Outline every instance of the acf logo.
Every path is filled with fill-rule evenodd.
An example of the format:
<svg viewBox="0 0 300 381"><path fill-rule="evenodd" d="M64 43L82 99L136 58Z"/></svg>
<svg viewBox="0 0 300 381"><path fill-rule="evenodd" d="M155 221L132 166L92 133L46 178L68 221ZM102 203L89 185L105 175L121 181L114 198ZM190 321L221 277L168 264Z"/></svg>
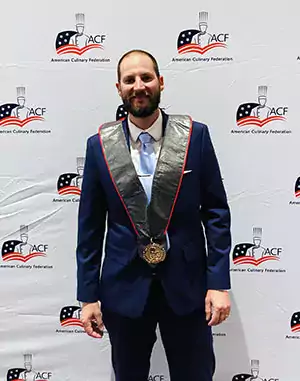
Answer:
<svg viewBox="0 0 300 381"><path fill-rule="evenodd" d="M17 92L17 103L6 103L0 105L0 127L14 126L23 127L28 124L34 121L44 121L44 116L46 112L46 108L42 107L26 107L25 86L21 86L16 88Z"/></svg>
<svg viewBox="0 0 300 381"><path fill-rule="evenodd" d="M293 313L293 314L290 320L290 329L293 334L294 335L287 334L285 337L285 339L300 340L300 334L299 336L300 330L300 311ZM298 333L298 335L295 334Z"/></svg>
<svg viewBox="0 0 300 381"><path fill-rule="evenodd" d="M78 13L75 15L76 21L76 31L73 30L63 31L57 34L55 45L57 54L60 55L69 54L82 55L88 51L94 49L104 49L103 44L107 36L103 34L89 35L85 33L85 17L84 13Z"/></svg>
<svg viewBox="0 0 300 381"><path fill-rule="evenodd" d="M155 375L151 375L148 377L148 381L165 381L165 379L164 375L160 375L159 374Z"/></svg>
<svg viewBox="0 0 300 381"><path fill-rule="evenodd" d="M59 195L80 195L81 191L83 176L84 167L85 159L84 157L77 157L77 173L65 173L60 175L57 182L57 190Z"/></svg>
<svg viewBox="0 0 300 381"><path fill-rule="evenodd" d="M81 321L80 322L81 307L79 306L66 306L61 309L60 316L60 324L62 327L71 326L83 327L83 325Z"/></svg>
<svg viewBox="0 0 300 381"><path fill-rule="evenodd" d="M251 368L250 372L252 373L243 373L235 375L232 379L232 381L279 381L279 379L275 377L267 378L263 377L265 378L260 377L260 364L259 360L251 360Z"/></svg>
<svg viewBox="0 0 300 381"><path fill-rule="evenodd" d="M46 253L48 249L48 245L42 244L30 244L28 241L29 236L28 233L28 226L24 225L20 225L20 240L15 240L5 241L2 246L2 258L4 262L13 261L17 261L26 262L36 257L46 257Z"/></svg>
<svg viewBox="0 0 300 381"><path fill-rule="evenodd" d="M193 53L197 53L202 55L214 49L219 48L227 48L227 42L229 39L229 33L216 33L212 34L208 32L208 12L203 11L199 13L199 29L190 29L182 31L179 35L177 42L177 50L179 54Z"/></svg>
<svg viewBox="0 0 300 381"><path fill-rule="evenodd" d="M262 239L262 228L258 227L253 227L253 243L242 243L238 244L234 247L233 254L233 263L236 265L246 264L256 266L258 266L265 262L270 261L276 261L280 260L280 255L283 248L275 247L266 248L261 245Z"/></svg>
<svg viewBox="0 0 300 381"><path fill-rule="evenodd" d="M265 125L275 121L285 121L288 111L288 107L284 106L276 107L271 107L267 106L267 96L268 86L258 86L258 103L252 102L241 104L238 108L236 116L236 122L239 127L250 126L264 127Z"/></svg>
<svg viewBox="0 0 300 381"><path fill-rule="evenodd" d="M32 354L24 354L24 367L22 368L12 368L7 371L7 374L6 381L46 381L50 380L52 376L52 372L46 371L37 371L33 370L32 361Z"/></svg>

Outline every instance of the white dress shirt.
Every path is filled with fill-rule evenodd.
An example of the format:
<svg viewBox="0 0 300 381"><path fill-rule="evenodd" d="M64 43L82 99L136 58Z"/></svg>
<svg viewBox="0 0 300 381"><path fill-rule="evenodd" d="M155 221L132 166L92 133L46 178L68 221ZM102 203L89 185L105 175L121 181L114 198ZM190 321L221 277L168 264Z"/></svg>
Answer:
<svg viewBox="0 0 300 381"><path fill-rule="evenodd" d="M154 139L153 146L154 151L156 155L156 161L158 158L161 147L163 138L162 135L162 115L159 111L159 115L155 122L146 130L142 130L131 122L128 117L128 123L130 138L130 143L131 157L137 173L139 176L140 172L140 151L141 143L138 138L141 132L145 132L149 133Z"/></svg>

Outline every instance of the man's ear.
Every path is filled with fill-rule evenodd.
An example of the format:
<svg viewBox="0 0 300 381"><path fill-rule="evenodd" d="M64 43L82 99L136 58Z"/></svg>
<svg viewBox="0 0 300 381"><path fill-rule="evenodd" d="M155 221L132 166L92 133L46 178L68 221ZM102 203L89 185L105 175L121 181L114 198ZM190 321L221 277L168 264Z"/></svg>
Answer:
<svg viewBox="0 0 300 381"><path fill-rule="evenodd" d="M117 81L116 86L119 96L121 96L120 85L119 81L118 83Z"/></svg>
<svg viewBox="0 0 300 381"><path fill-rule="evenodd" d="M164 89L164 80L163 76L160 76L159 78L160 86L160 90L163 91Z"/></svg>

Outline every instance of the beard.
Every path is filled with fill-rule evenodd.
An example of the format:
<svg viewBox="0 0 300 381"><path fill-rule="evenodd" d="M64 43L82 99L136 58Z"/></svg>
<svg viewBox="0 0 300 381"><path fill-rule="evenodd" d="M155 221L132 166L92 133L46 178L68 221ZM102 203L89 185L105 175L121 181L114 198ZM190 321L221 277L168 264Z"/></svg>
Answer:
<svg viewBox="0 0 300 381"><path fill-rule="evenodd" d="M157 109L160 102L161 94L160 90L158 89L155 93L151 94L150 95L143 91L141 92L137 92L130 96L124 97L122 97L123 104L125 109L135 117L141 118L145 118L153 114L156 109ZM148 101L148 105L144 106L134 106L133 101L134 103L135 96L140 96L138 95L142 95L147 97Z"/></svg>

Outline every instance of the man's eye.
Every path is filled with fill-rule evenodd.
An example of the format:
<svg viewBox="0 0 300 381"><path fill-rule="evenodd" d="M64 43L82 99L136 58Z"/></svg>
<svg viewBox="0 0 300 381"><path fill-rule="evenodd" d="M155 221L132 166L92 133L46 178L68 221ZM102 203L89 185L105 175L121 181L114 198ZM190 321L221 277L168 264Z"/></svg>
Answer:
<svg viewBox="0 0 300 381"><path fill-rule="evenodd" d="M124 80L125 85L126 84L130 84L134 82L134 79L132 78L128 78Z"/></svg>
<svg viewBox="0 0 300 381"><path fill-rule="evenodd" d="M144 82L148 82L152 80L152 77L148 75L144 76L143 75L142 79Z"/></svg>

